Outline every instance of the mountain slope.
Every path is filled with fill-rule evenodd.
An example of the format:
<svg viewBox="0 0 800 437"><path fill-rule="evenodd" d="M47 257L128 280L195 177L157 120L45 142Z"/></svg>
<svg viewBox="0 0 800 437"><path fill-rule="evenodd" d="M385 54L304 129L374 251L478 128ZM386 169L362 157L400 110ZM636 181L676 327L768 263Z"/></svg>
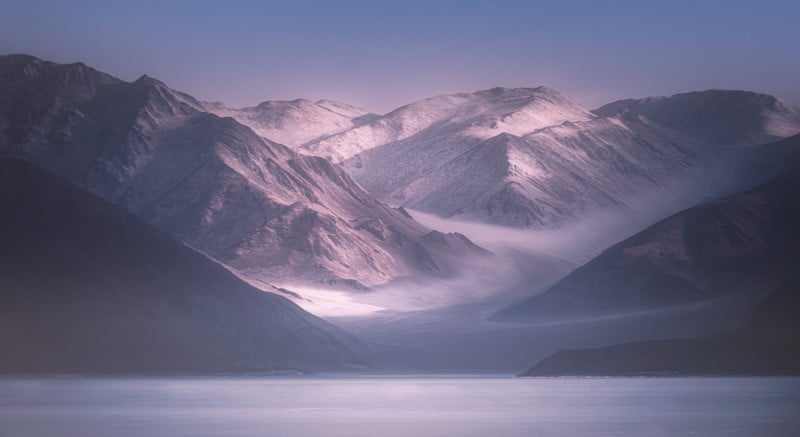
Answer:
<svg viewBox="0 0 800 437"><path fill-rule="evenodd" d="M221 103L203 103L203 110L221 117L231 117L263 137L294 149L314 140L342 132L364 123L377 116L354 106L329 100L321 100L314 102L304 99L298 99L290 101L266 101L254 107L238 108L230 108Z"/></svg>
<svg viewBox="0 0 800 437"><path fill-rule="evenodd" d="M473 150L531 133L541 128L571 120L587 120L594 117L572 100L551 89L541 87L508 89L497 88L475 92L440 96L407 105L364 125L304 146L301 152L333 157L368 190L388 202L448 216L466 214L498 223L528 225L538 220L537 213L526 208L535 201L525 198L519 212L488 206L485 198L494 195L503 196L509 182L499 175L507 165L502 156L481 157L489 162L486 167L467 173L458 161L476 162L468 155L482 152ZM512 204L508 209L514 209L519 206L510 198L499 201ZM501 145L497 151L488 153L504 154ZM455 186L458 192L451 192Z"/></svg>
<svg viewBox="0 0 800 437"><path fill-rule="evenodd" d="M121 209L29 163L12 159L0 159L0 203L5 208L0 218L0 347L0 372L221 372L342 369L363 363L358 342L339 329L307 313L284 298L255 289L209 258L170 238Z"/></svg>
<svg viewBox="0 0 800 437"><path fill-rule="evenodd" d="M647 187L657 188L660 180L689 166L693 155L687 146L688 141L682 142L670 133L637 121L615 118L563 123L558 126L543 128L523 137L501 134L483 141L399 190L386 193L386 199L419 210L512 226L543 228L556 226L581 216L593 207L623 207L627 198ZM366 187L372 187L371 176L362 176ZM391 181L392 177L376 178L375 184Z"/></svg>
<svg viewBox="0 0 800 437"><path fill-rule="evenodd" d="M497 89L432 98L408 105L362 126L304 145L299 151L333 157L369 191L386 202L443 216L522 227L551 228L601 212L630 209L650 201L658 203L673 195L671 185L692 179L703 179L686 196L713 197L740 188L736 171L761 160L769 161L769 151L729 147L761 144L800 132L800 110L773 97L738 91L713 91L614 103L590 113L557 91L543 88ZM764 180L783 171L779 162L774 169L760 164ZM698 199L687 199L682 206L693 204Z"/></svg>
<svg viewBox="0 0 800 437"><path fill-rule="evenodd" d="M778 282L791 276L800 260L800 232L795 228L800 219L800 171L796 170L756 189L699 205L674 215L615 245L570 274L550 289L502 312L496 317L529 319L536 318L591 317L653 309L715 299L742 293L751 293L774 287ZM800 148L800 135L782 141Z"/></svg>
<svg viewBox="0 0 800 437"><path fill-rule="evenodd" d="M470 139L477 140L486 139L501 133L520 135L531 132L536 129L569 120L581 120L591 118L591 114L570 99L547 87L532 88L496 88L474 92L438 96L409 104L348 131L306 145L302 148L306 153L331 157L334 162L341 162L352 158L362 152L377 148L388 148L411 147L422 153L431 148L435 149L428 152L439 158L454 154L464 147L461 143ZM359 160L354 160L351 166L358 168ZM419 159L423 163L428 159Z"/></svg>
<svg viewBox="0 0 800 437"><path fill-rule="evenodd" d="M800 375L800 342L797 338L799 326L795 314L800 308L800 281L790 280L783 283L765 298L756 310L751 322L742 330L699 339L647 341L615 345L596 349L562 350L548 357L526 372L521 376L552 376L575 375L605 376L638 375Z"/></svg>
<svg viewBox="0 0 800 437"><path fill-rule="evenodd" d="M0 91L6 98L0 108L0 155L25 158L63 176L143 218L147 222L236 269L255 282L299 283L354 287L372 286L411 274L437 275L454 268L451 257L437 257L437 250L420 238L430 231L394 209L378 202L341 170L322 158L298 155L282 145L268 141L231 118L221 118L203 111L203 105L188 95L171 90L161 82L145 76L132 83L120 81L81 64L60 65L21 55L0 58Z"/></svg>
<svg viewBox="0 0 800 437"><path fill-rule="evenodd" d="M612 116L624 113L644 117L656 123L685 133L707 144L718 144L733 145L766 143L800 133L800 108L786 103L773 96L745 91L721 90L709 90L674 95L667 97L650 97L643 99L631 99L618 101L603 106L593 111L598 116Z"/></svg>

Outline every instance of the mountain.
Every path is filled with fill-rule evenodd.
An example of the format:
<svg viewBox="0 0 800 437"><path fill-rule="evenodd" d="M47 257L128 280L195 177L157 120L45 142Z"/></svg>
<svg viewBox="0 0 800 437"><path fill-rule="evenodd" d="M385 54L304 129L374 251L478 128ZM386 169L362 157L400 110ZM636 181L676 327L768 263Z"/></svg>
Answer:
<svg viewBox="0 0 800 437"><path fill-rule="evenodd" d="M800 327L795 315L800 309L800 281L795 279L786 281L764 299L756 310L751 322L741 330L698 339L660 340L621 344L594 349L562 350L544 359L521 376L561 376L570 375L607 376L642 375L800 375L800 342L797 337Z"/></svg>
<svg viewBox="0 0 800 437"><path fill-rule="evenodd" d="M249 127L259 135L294 149L312 141L345 131L369 121L377 116L357 107L343 103L329 100L320 100L315 102L305 99L298 99L290 101L266 101L254 107L238 108L231 108L219 102L202 104L205 111L222 117L232 117L242 124Z"/></svg>
<svg viewBox="0 0 800 437"><path fill-rule="evenodd" d="M388 201L411 208L443 215L518 227L549 228L583 216L586 211L600 207L610 208L625 206L625 199L645 186L657 187L659 178L664 178L676 169L688 168L692 155L686 145L668 134L640 122L615 119L596 119L587 121L567 122L557 126L542 128L531 134L521 137L506 133L478 142L437 167L415 177L413 181L398 190L388 191L394 182L391 171L381 178L378 171L359 177L363 185ZM394 155L390 155L374 168L380 168L392 162L409 162Z"/></svg>
<svg viewBox="0 0 800 437"><path fill-rule="evenodd" d="M668 97L656 97L622 100L605 105L593 111L597 116L615 116L623 113L646 118L656 123L687 134L706 144L744 145L766 143L800 133L800 108L789 104L773 96L745 91L723 90L710 90L673 95Z"/></svg>
<svg viewBox="0 0 800 437"><path fill-rule="evenodd" d="M264 139L237 121L204 112L204 104L146 75L129 84L79 63L62 65L20 54L0 57L0 93L5 97L0 105L0 156L20 157L37 164L134 213L148 223L239 271L255 284L276 283L281 286L299 283L360 289L415 274L438 276L451 274L458 267L449 249L428 242L424 237L431 232L401 212L377 201L343 171L323 158L299 155L282 145ZM328 101L321 104L336 107Z"/></svg>
<svg viewBox="0 0 800 437"><path fill-rule="evenodd" d="M503 311L496 317L516 319L597 317L629 312L644 311L729 297L769 289L793 275L800 260L800 233L796 225L800 220L800 170L795 170L756 189L702 204L676 214L611 247L545 291ZM800 134L780 142L796 148L800 147Z"/></svg>
<svg viewBox="0 0 800 437"><path fill-rule="evenodd" d="M496 88L474 92L438 96L409 104L355 128L303 146L303 152L330 157L336 162L343 162L363 152L374 149L411 148L441 160L467 146L461 143L472 139L487 139L502 133L520 135L531 132L536 129L570 120L583 120L593 117L590 113L568 98L551 89L541 87L535 88ZM350 165L358 169L358 159ZM423 164L427 159L419 158ZM417 173L423 173L422 169L417 169Z"/></svg>
<svg viewBox="0 0 800 437"><path fill-rule="evenodd" d="M739 181L738 168L770 157L769 151L737 149L723 146L759 144L800 132L800 109L768 96L736 91L710 91L696 94L704 98L684 98L680 95L668 98L617 102L590 113L573 100L553 90L543 87L510 89L498 88L470 93L441 96L410 104L358 127L305 144L297 151L329 157L342 165L365 189L386 202L443 216L519 227L548 229L591 216L600 211L651 208L647 201L662 202L675 190L669 185L692 178L702 179L686 196L713 197L732 190ZM766 179L783 171L760 165ZM669 101L668 107L649 110L648 102ZM692 199L682 202L685 206L697 201ZM714 179L702 175L715 174Z"/></svg>
<svg viewBox="0 0 800 437"><path fill-rule="evenodd" d="M240 372L244 371L341 370L364 365L360 343L339 329L303 311L287 299L250 286L215 261L160 232L125 211L26 161L0 158L0 202L4 209L0 217L0 338L0 373Z"/></svg>
<svg viewBox="0 0 800 437"><path fill-rule="evenodd" d="M570 201L556 200L557 195L543 194L554 188L567 192L578 186L585 187L589 182L575 174L579 180L556 181L549 177L542 183L530 182L530 175L561 170L563 159L552 161L561 151L534 146L520 138L540 129L570 121L587 121L595 117L571 99L550 88L497 88L475 92L440 96L407 105L364 125L304 146L300 151L328 156L337 161L371 193L388 202L445 216L461 216L496 223L523 226L532 226L562 218L566 214L557 210Z"/></svg>

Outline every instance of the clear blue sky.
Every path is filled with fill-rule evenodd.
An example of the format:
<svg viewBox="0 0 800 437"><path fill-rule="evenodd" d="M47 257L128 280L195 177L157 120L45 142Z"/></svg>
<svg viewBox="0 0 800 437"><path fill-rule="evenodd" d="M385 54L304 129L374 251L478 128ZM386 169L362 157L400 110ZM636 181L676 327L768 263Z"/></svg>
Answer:
<svg viewBox="0 0 800 437"><path fill-rule="evenodd" d="M708 88L735 88L767 92L800 104L800 0L774 1L699 0L629 1L448 1L377 0L283 1L134 1L0 0L0 53L27 53L59 62L82 61L128 81L146 73L204 100L222 100L235 105L252 105L266 99L331 98L356 104L382 113L407 102L437 94L504 86L550 86L570 95L590 107L621 98L664 94Z"/></svg>

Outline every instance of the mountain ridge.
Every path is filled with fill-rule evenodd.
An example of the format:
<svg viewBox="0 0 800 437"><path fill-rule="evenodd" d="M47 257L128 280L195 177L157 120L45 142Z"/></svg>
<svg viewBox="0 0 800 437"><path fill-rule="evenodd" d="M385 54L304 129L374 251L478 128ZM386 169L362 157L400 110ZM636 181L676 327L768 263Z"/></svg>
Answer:
<svg viewBox="0 0 800 437"><path fill-rule="evenodd" d="M283 144L292 149L297 149L310 142L339 133L364 123L377 116L354 106L322 98L316 102L303 98L292 100L266 100L253 107L232 108L220 102L208 103L201 103L202 110L223 117L232 117L261 136L273 141Z"/></svg>
<svg viewBox="0 0 800 437"><path fill-rule="evenodd" d="M523 228L550 229L605 209L625 208L641 199L661 195L663 185L708 171L705 167L720 165L712 161L729 152L723 147L755 145L800 131L800 110L771 96L739 91L708 91L670 97L642 101L680 100L671 111L641 111L621 106L634 106L635 100L612 103L591 112L551 88L496 88L469 93L442 95L405 105L364 125L304 145L298 151L332 157L372 194L389 203L443 216ZM476 148L503 143L514 144L515 154L485 155L486 165L475 162ZM722 176L714 189L723 194L736 181ZM741 158L738 151L724 161L769 159L754 150L751 157ZM704 135L700 127L712 118L715 133ZM686 106L692 115L681 118L680 108ZM678 113L678 122L667 116ZM470 165L470 172L458 167ZM716 112L712 105L724 106Z"/></svg>
<svg viewBox="0 0 800 437"><path fill-rule="evenodd" d="M285 146L267 140L233 119L202 112L202 104L187 94L173 91L158 80L145 76L129 83L76 64L66 66L24 56L22 66L17 58L0 58L6 74L1 86L10 104L0 106L0 155L21 157L41 165L135 213L157 227L260 282L289 285L293 282L316 283L327 287L364 288L410 274L437 274L428 267L428 258L436 258L419 238L430 230L374 199L343 171L319 157L297 155ZM360 217L380 218L398 238L416 242L421 259L394 243L398 240L380 240L355 225ZM35 70L32 76L9 74L14 70ZM62 75L65 80L55 81L41 75ZM77 92L73 89L75 77L83 79ZM436 261L453 266L453 258Z"/></svg>
<svg viewBox="0 0 800 437"><path fill-rule="evenodd" d="M643 311L694 303L772 288L782 278L787 278L800 255L796 248L800 243L800 236L792 226L800 217L800 205L797 194L800 190L800 171L795 169L759 187L695 206L677 213L610 247L598 256L575 270L549 289L499 313L496 318L521 319L608 316L629 311ZM795 148L800 147L800 134L781 141Z"/></svg>
<svg viewBox="0 0 800 437"><path fill-rule="evenodd" d="M739 90L712 89L665 96L658 96L639 99L626 99L604 105L591 112L601 116L615 115L623 112L643 116L669 127L690 132L708 143L731 145L765 143L774 141L800 133L800 107L789 104L771 95Z"/></svg>

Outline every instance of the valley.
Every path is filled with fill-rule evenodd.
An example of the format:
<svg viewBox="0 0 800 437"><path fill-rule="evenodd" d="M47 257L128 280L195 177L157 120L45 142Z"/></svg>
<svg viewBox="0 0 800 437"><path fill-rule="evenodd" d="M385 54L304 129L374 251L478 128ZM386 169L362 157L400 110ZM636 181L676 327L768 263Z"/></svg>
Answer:
<svg viewBox="0 0 800 437"><path fill-rule="evenodd" d="M497 88L438 96L414 102L382 115L330 100L267 101L244 109L199 100L146 75L129 83L80 63L59 64L24 55L0 56L0 90L6 97L0 105L0 157L35 165L112 207L123 210L227 272L239 285L291 302L302 317L325 317L324 331L352 337L354 359L331 367L400 372L516 372L558 350L664 338L694 338L742 325L761 297L791 270L789 227L796 187L788 184L779 195L748 194L776 184L800 163L800 109L772 96L742 91L714 90L609 103L593 111L551 88ZM647 271L612 257L637 251L655 267ZM699 236L703 258L678 243L687 235ZM714 220L714 208L728 201L738 206ZM326 359L314 359L292 368L325 368ZM743 255L735 264L724 264L727 254ZM692 219L700 208L713 217ZM235 372L241 365L216 365ZM188 273L185 287L197 287Z"/></svg>

